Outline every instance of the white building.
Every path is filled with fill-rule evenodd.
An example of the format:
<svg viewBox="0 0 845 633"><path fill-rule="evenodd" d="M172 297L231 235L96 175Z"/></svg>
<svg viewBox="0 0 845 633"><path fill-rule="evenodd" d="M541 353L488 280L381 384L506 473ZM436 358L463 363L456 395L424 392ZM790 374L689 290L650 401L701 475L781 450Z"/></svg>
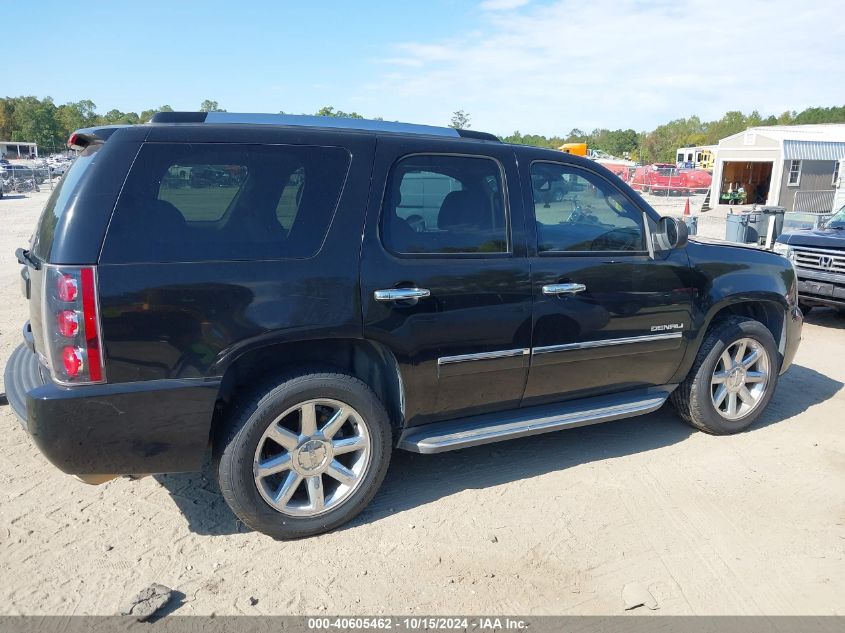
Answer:
<svg viewBox="0 0 845 633"><path fill-rule="evenodd" d="M716 149L711 196L712 203L723 203L722 195L741 186L745 189L748 203L758 203L785 207L787 211L826 212L831 210L839 171L839 159L845 158L845 124L820 124L816 125L766 126L752 128L721 140Z"/></svg>
<svg viewBox="0 0 845 633"><path fill-rule="evenodd" d="M9 159L37 157L38 153L37 144L28 142L0 141L0 157Z"/></svg>

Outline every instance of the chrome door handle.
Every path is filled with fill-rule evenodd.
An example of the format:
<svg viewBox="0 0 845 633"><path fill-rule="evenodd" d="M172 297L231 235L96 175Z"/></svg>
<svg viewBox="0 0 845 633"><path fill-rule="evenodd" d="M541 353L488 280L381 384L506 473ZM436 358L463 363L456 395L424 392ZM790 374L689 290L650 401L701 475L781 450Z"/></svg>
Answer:
<svg viewBox="0 0 845 633"><path fill-rule="evenodd" d="M374 291L374 300L381 302L389 302L407 300L413 300L430 297L430 290L422 288L394 288L390 289L378 290Z"/></svg>
<svg viewBox="0 0 845 633"><path fill-rule="evenodd" d="M563 284L551 284L542 286L542 293L545 295L553 295L574 294L582 292L586 290L586 285L578 283L565 283Z"/></svg>

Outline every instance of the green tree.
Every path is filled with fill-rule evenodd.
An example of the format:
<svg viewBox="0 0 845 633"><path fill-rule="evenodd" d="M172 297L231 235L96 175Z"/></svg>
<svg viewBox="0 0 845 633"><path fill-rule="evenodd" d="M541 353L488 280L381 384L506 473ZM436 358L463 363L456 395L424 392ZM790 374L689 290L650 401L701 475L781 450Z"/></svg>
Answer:
<svg viewBox="0 0 845 633"><path fill-rule="evenodd" d="M123 112L117 109L113 109L100 117L99 118L101 124L111 125L128 124L137 124L141 122L139 115L134 112Z"/></svg>
<svg viewBox="0 0 845 633"><path fill-rule="evenodd" d="M18 98L12 119L13 125L11 140L15 141L36 142L39 146L52 148L60 146L64 141L62 130L57 118L57 109L51 97L40 100L34 96Z"/></svg>
<svg viewBox="0 0 845 633"><path fill-rule="evenodd" d="M173 112L173 108L168 105L163 105L158 108L154 109L150 109L142 111L139 117L141 122L144 123L148 122L156 113L161 112Z"/></svg>
<svg viewBox="0 0 845 633"><path fill-rule="evenodd" d="M81 128L90 126L96 124L98 116L96 112L96 104L90 100L82 100L77 102L72 102L64 104L58 107L57 112L57 117L64 130L69 133Z"/></svg>
<svg viewBox="0 0 845 633"><path fill-rule="evenodd" d="M315 114L317 116L336 117L340 118L363 119L364 117L360 114L354 111L348 113L341 110L337 110L332 106L324 106L318 110Z"/></svg>
<svg viewBox="0 0 845 633"><path fill-rule="evenodd" d="M199 108L201 112L226 112L226 110L219 108L218 101L206 99L201 104Z"/></svg>
<svg viewBox="0 0 845 633"><path fill-rule="evenodd" d="M468 129L471 127L470 122L470 114L461 109L454 112L450 122L449 127L457 129Z"/></svg>

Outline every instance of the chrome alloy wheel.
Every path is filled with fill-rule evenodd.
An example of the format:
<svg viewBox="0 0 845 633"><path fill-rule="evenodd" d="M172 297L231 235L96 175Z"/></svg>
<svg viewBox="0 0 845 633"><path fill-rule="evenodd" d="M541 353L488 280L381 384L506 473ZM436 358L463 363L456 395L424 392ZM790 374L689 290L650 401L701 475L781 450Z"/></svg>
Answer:
<svg viewBox="0 0 845 633"><path fill-rule="evenodd" d="M734 421L742 419L754 410L763 399L769 382L770 362L769 356L762 344L752 338L743 338L731 344L722 354L714 370L711 380L711 396L714 407L723 418Z"/></svg>
<svg viewBox="0 0 845 633"><path fill-rule="evenodd" d="M371 440L365 420L355 409L340 401L329 399L315 399L303 402L287 410L272 422L259 440L254 457L253 472L256 486L263 499L274 509L283 514L300 517L313 517L335 509L347 500L362 482L370 464Z"/></svg>

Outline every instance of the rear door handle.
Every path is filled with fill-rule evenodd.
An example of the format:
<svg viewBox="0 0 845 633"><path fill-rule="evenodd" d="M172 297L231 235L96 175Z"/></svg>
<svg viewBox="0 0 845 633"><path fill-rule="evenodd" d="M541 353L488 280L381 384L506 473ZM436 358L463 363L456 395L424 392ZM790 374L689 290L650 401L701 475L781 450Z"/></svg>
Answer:
<svg viewBox="0 0 845 633"><path fill-rule="evenodd" d="M420 288L395 288L374 291L374 300L381 302L388 302L408 300L415 300L430 297L431 293L428 289Z"/></svg>
<svg viewBox="0 0 845 633"><path fill-rule="evenodd" d="M566 283L564 284L551 284L542 286L542 293L545 295L557 295L574 294L582 292L586 290L586 285L578 283Z"/></svg>

